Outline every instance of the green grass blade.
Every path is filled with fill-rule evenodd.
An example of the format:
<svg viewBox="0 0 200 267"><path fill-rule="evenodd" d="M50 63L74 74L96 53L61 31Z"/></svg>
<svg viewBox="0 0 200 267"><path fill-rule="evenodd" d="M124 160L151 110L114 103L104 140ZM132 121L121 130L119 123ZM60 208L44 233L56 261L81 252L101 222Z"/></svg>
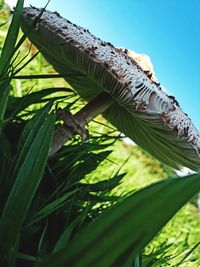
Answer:
<svg viewBox="0 0 200 267"><path fill-rule="evenodd" d="M3 82L5 83L1 83L0 81L0 88L1 86L0 91L0 117L1 125L4 117L4 116L8 100L8 97L10 92L10 88L9 83Z"/></svg>
<svg viewBox="0 0 200 267"><path fill-rule="evenodd" d="M77 225L81 222L82 218L82 216L77 217L70 225L68 225L60 237L55 246L53 251L55 252L66 246L66 245L68 242L72 233L72 232Z"/></svg>
<svg viewBox="0 0 200 267"><path fill-rule="evenodd" d="M9 28L8 32L2 51L0 59L0 76L3 72L8 66L12 57L13 50L15 47L21 22L22 16L22 12L23 8L24 0L18 0L13 16L11 24Z"/></svg>
<svg viewBox="0 0 200 267"><path fill-rule="evenodd" d="M65 205L66 205L66 203L70 201L70 200L78 190L76 190L66 193L62 196L55 200L51 202L40 210L34 214L34 216L31 221L30 224L31 224L35 223L39 221L56 211Z"/></svg>
<svg viewBox="0 0 200 267"><path fill-rule="evenodd" d="M41 235L38 246L38 251L37 255L38 253L37 257L40 258L44 257L45 254L46 256L46 241L48 234L48 220Z"/></svg>
<svg viewBox="0 0 200 267"><path fill-rule="evenodd" d="M79 234L79 236L64 248L48 257L40 263L36 264L37 267L42 267L46 266L51 267L55 266L60 267L64 266L83 267L93 266L98 267L107 267L122 266L130 259L134 259L140 252L183 205L200 190L200 174L190 176L179 179L169 179L149 186L137 192L129 197L106 212Z"/></svg>
<svg viewBox="0 0 200 267"><path fill-rule="evenodd" d="M107 192L111 191L111 190L119 185L121 181L124 177L126 174L127 173L122 173L124 174L117 175L113 178L106 180L101 181L96 183L85 184L81 184L81 186L87 190L87 189L91 192L96 192L103 191L104 193Z"/></svg>
<svg viewBox="0 0 200 267"><path fill-rule="evenodd" d="M1 190L2 190L2 183L3 183L6 176L8 167L10 164L12 158L11 147L10 143L6 136L2 133L0 136L0 141L1 139L0 146L0 163L1 161L0 168L0 186ZM1 194L2 194L6 193L3 191L0 191L0 200L1 198ZM0 202L0 206L1 208L1 204Z"/></svg>
<svg viewBox="0 0 200 267"><path fill-rule="evenodd" d="M36 259L36 257L23 253L19 252L17 254L17 258L20 259L26 260L27 261L34 262Z"/></svg>
<svg viewBox="0 0 200 267"><path fill-rule="evenodd" d="M22 97L15 97L9 98L7 113L10 114L15 115L20 112L27 108L28 106L32 104L44 102L45 101L44 97L46 97L49 95L56 93L61 93L59 92L66 93L73 93L73 91L71 89L63 87L56 87L54 88L49 88L43 89L39 91L33 92L29 94ZM54 100L55 100L56 97L55 96L51 98ZM62 96L62 98L66 97L67 96ZM61 98L61 96L58 97Z"/></svg>
<svg viewBox="0 0 200 267"><path fill-rule="evenodd" d="M27 80L28 78L28 80L35 79L47 79L60 78L64 78L64 76L60 74L41 74L37 75L22 75L14 76L13 79L23 79Z"/></svg>
<svg viewBox="0 0 200 267"><path fill-rule="evenodd" d="M2 131L4 117L7 106L9 94L10 94L10 89L11 87L7 81L3 82L0 81L0 135L1 133L1 129Z"/></svg>
<svg viewBox="0 0 200 267"><path fill-rule="evenodd" d="M188 258L196 248L200 245L200 241L194 245L186 254L183 258L177 265L177 267L180 266L185 262L186 258Z"/></svg>
<svg viewBox="0 0 200 267"><path fill-rule="evenodd" d="M12 250L15 246L16 241L20 233L21 228L25 218L32 199L39 184L45 167L48 155L48 152L52 137L54 128L55 118L54 114L47 115L44 119L43 123L35 134L34 138L24 153L26 154L23 158L23 162L22 162L17 174L15 182L11 191L9 195L1 217L0 226L0 256L4 259Z"/></svg>
<svg viewBox="0 0 200 267"><path fill-rule="evenodd" d="M32 143L35 138L35 136L40 128L43 124L49 111L50 111L52 106L52 102L46 105L40 110L36 113L36 114L27 124L22 134L18 147L16 156L13 162L14 164L13 169L12 167L12 172L11 176L15 178L21 166Z"/></svg>
<svg viewBox="0 0 200 267"><path fill-rule="evenodd" d="M133 265L131 262L124 266L125 267L142 267L141 262L141 260L139 256L136 256L134 260L134 261Z"/></svg>

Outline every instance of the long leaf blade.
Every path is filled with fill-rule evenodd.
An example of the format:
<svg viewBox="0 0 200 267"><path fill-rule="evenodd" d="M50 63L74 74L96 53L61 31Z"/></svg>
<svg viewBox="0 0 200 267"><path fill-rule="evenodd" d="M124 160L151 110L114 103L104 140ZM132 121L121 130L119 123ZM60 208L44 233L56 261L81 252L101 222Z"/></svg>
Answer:
<svg viewBox="0 0 200 267"><path fill-rule="evenodd" d="M22 12L24 1L25 0L18 0L13 16L11 24L3 47L0 59L0 74L2 74L3 70L8 67L9 64L12 57L13 50L15 46L17 40L19 29L21 22L22 16Z"/></svg>
<svg viewBox="0 0 200 267"><path fill-rule="evenodd" d="M186 202L195 194L200 190L200 175L197 174L192 176L179 179L169 179L149 186L135 193L119 204L115 206L105 213L89 226L75 239L64 248L44 260L36 266L41 267L46 266L51 267L55 266L59 267L66 266L80 267L93 266L98 267L102 266L107 267L122 266L137 255L142 249Z"/></svg>
<svg viewBox="0 0 200 267"><path fill-rule="evenodd" d="M8 81L2 82L0 80L0 135L2 130L4 117L7 106L8 100L9 95L11 86L8 85L10 84L6 82Z"/></svg>
<svg viewBox="0 0 200 267"><path fill-rule="evenodd" d="M30 147L36 135L39 128L42 127L43 123L44 122L46 117L52 106L52 103L48 103L48 104L44 106L41 110L39 110L33 118L27 123L20 139L20 141L18 147L16 156L14 160L15 165L12 169L12 177L16 177L18 171L23 162Z"/></svg>
<svg viewBox="0 0 200 267"><path fill-rule="evenodd" d="M48 156L48 152L52 137L53 133L55 118L54 114L47 115L44 122L37 132L33 141L30 145L28 150L26 151L26 155L19 169L14 185L8 198L1 217L0 226L0 246L1 256L6 256L15 246L16 241L20 233L21 228L31 201L40 182Z"/></svg>

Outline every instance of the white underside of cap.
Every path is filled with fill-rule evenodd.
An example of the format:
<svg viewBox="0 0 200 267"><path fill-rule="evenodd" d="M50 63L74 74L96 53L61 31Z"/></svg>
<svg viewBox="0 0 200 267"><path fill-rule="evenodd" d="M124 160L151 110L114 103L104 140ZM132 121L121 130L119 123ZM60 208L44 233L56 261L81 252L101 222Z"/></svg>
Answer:
<svg viewBox="0 0 200 267"><path fill-rule="evenodd" d="M162 125L173 131L180 140L191 145L196 151L199 156L200 152L200 134L194 126L189 118L181 109L176 101L168 96L156 83L150 80L138 64L131 58L127 55L118 51L109 43L105 43L98 38L92 35L89 31L71 23L54 12L45 11L43 14L39 23L41 32L40 35L45 39L45 33L51 39L49 32L57 36L56 42L59 42L59 46L63 55L66 53L68 60L77 63L77 66L80 66L80 71L87 76L97 80L103 90L111 94L114 99L130 113L144 120L151 121L155 128ZM39 15L40 10L31 7L24 9L24 18L29 22L31 17L35 18ZM100 65L104 70L102 77L97 76L97 69ZM77 49L73 55L72 47ZM51 43L45 44L50 47ZM52 37L52 43L55 40ZM86 60L88 64L84 64ZM91 69L90 64L93 64Z"/></svg>

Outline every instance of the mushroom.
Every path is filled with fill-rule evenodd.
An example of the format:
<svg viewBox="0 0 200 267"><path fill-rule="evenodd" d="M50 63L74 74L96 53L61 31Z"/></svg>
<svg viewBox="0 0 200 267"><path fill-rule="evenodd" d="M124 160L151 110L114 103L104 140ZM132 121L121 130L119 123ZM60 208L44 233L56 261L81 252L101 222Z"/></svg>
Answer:
<svg viewBox="0 0 200 267"><path fill-rule="evenodd" d="M64 76L69 84L74 88L79 95L89 103L71 119L77 131L82 132L82 136L88 136L83 126L100 113L119 130L129 137L137 144L161 161L174 168L178 169L183 166L196 170L200 167L200 134L194 126L189 118L182 110L174 99L166 94L159 85L150 79L145 71L138 65L136 61L127 54L114 47L112 44L104 42L90 33L89 31L78 26L63 18L56 12L44 11L37 24L36 28L30 32L28 36L31 41L41 52L50 64L52 64L56 71ZM41 12L40 8L28 7L23 10L22 30L27 33L31 24ZM54 143L61 143L53 148L53 153L67 140L72 132L70 128L66 129L63 125L55 134ZM66 124L69 116L62 111L60 112Z"/></svg>

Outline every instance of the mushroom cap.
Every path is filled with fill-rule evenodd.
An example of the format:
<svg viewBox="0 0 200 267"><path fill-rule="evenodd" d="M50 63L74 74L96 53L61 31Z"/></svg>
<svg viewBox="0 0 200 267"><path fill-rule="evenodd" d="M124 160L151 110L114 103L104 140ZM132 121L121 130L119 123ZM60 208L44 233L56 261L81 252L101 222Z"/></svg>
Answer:
<svg viewBox="0 0 200 267"><path fill-rule="evenodd" d="M151 59L148 55L144 54L140 54L135 52L128 49L122 48L118 48L118 50L123 52L136 61L136 62L150 78L152 81L158 83L157 77L156 77L153 65L151 61Z"/></svg>
<svg viewBox="0 0 200 267"><path fill-rule="evenodd" d="M113 99L113 103L110 108L103 113L104 117L132 140L159 160L172 167L178 169L183 166L196 170L200 167L200 134L194 126L188 116L182 111L174 97L168 96L161 88L158 84L151 80L133 58L113 46L112 44L104 42L90 33L89 31L78 26L63 18L56 12L44 11L36 27L28 36L31 41L41 52L50 64L52 64L57 72L64 75L67 81L77 92L81 97L88 101L104 91L111 95ZM33 7L28 7L23 10L22 30L27 33L31 24L41 12L41 10Z"/></svg>

